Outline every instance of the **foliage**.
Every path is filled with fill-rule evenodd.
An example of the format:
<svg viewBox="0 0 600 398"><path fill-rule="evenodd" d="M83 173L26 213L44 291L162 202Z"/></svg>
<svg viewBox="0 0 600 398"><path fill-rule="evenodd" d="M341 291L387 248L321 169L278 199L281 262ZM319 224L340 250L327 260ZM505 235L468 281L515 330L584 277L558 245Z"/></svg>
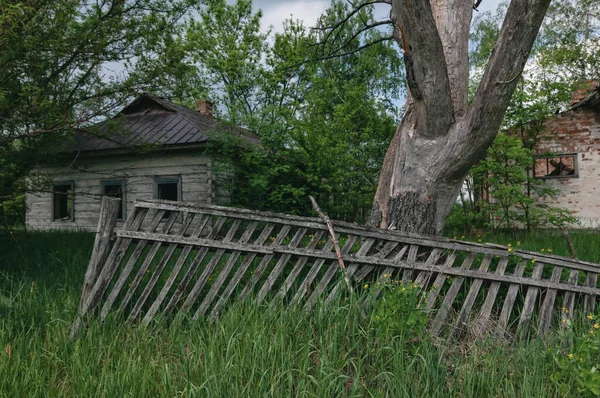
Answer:
<svg viewBox="0 0 600 398"><path fill-rule="evenodd" d="M23 193L24 177L36 163L53 160L52 153L68 147L73 130L88 125L102 116L109 115L133 93L149 86L150 77L135 73L136 62L153 55L160 37L168 36L173 32L172 28L187 8L187 0L152 0L87 2L66 0L35 0L23 2L10 0L3 1L0 9L0 132L0 204L6 199L13 201ZM125 69L120 75L112 70L117 63Z"/></svg>
<svg viewBox="0 0 600 398"><path fill-rule="evenodd" d="M282 33L273 34L260 32L260 12L253 13L249 1L239 1L232 6L221 0L209 2L200 14L202 22L188 22L181 47L187 49L189 59L196 67L196 74L209 76L209 95L216 103L218 112L224 121L248 128L261 136L263 148L246 152L248 147L233 148L241 142L234 138L219 137L213 145L214 153L225 153L230 164L234 165L234 177L229 183L235 205L304 215L310 211L309 195L315 196L320 205L331 217L351 221L364 221L368 216L384 155L395 129L397 109L392 100L402 93L400 56L396 49L384 42L343 58L314 61L316 49L325 36L321 29L347 11L348 5L338 0L323 15L316 30L309 30L297 21L287 20ZM350 38L362 20L373 20L373 8L365 7L339 34L341 38ZM361 43L351 42L349 51Z"/></svg>
<svg viewBox="0 0 600 398"><path fill-rule="evenodd" d="M403 284L402 281L395 280L391 280L391 274L383 275L383 281L375 284L371 288L373 299L377 299L374 304L372 318L378 330L382 332L384 336L401 336L406 339L417 338L425 334L425 328L427 320L426 313L422 305L422 298L419 286L410 284ZM364 288L369 290L369 285L365 283Z"/></svg>
<svg viewBox="0 0 600 398"><path fill-rule="evenodd" d="M551 376L551 380L558 385L562 395L574 394L576 389L577 396L584 397L596 397L600 395L600 313L594 314L588 314L585 324L575 328L571 320L564 320L564 327L559 333L559 339L567 343L548 351L556 365L556 370Z"/></svg>
<svg viewBox="0 0 600 398"><path fill-rule="evenodd" d="M555 198L559 192L540 179L534 178L532 172L533 158L530 149L524 147L522 139L517 136L500 133L487 152L487 156L470 170L471 181L469 185L470 191L461 195L462 202L456 205L453 213L450 217L448 227L455 228L460 225L494 229L524 227L529 230L541 226L553 226L560 227L570 224L576 223L576 219L566 209L554 208L546 203L545 199ZM469 200L465 199L466 193L470 196Z"/></svg>

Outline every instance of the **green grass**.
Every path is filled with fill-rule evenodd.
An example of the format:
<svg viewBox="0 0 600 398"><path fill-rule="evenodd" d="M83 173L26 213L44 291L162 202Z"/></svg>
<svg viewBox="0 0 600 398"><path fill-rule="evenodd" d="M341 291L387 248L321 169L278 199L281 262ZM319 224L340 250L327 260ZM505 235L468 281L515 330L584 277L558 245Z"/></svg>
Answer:
<svg viewBox="0 0 600 398"><path fill-rule="evenodd" d="M363 319L352 299L326 308L321 306L309 313L280 307L268 308L239 303L224 313L215 324L178 320L167 325L155 324L148 328L126 326L115 319L102 323L92 320L86 333L73 342L68 339L69 325L76 313L81 286L93 240L92 234L56 232L19 234L19 249L8 236L0 235L0 295L8 300L0 301L0 397L59 396L165 396L248 397L274 396L339 397L449 397L547 397L560 396L550 378L555 365L546 348L560 343L554 340L509 346L500 341L464 342L454 345L433 341L425 335L386 332L370 319ZM552 248L555 254L568 254L564 240L550 232L538 232L532 235L493 237L498 243L521 242L521 247L531 250ZM579 257L589 261L600 262L600 236L588 233L571 233Z"/></svg>

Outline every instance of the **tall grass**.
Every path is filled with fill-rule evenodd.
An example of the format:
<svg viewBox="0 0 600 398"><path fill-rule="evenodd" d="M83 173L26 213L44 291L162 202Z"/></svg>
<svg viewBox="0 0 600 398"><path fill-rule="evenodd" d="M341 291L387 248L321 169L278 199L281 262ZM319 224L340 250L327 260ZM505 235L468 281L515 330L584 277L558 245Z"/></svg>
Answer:
<svg viewBox="0 0 600 398"><path fill-rule="evenodd" d="M327 307L320 305L312 312L280 307L254 306L250 302L238 303L212 324L179 319L169 324L157 322L146 328L125 326L117 318L101 323L92 319L85 334L73 342L68 339L68 327L76 313L81 286L93 239L88 233L26 233L19 237L20 249L8 238L0 236L0 294L8 300L0 302L0 396L168 396L253 397L257 396L364 397L441 397L454 396L477 397L551 397L559 394L548 376L555 370L552 357L545 354L546 347L558 341L533 341L526 344L509 346L500 341L464 342L457 344L435 341L425 335L408 335L402 331L391 333L381 329L376 322L361 316L354 297ZM559 254L562 250L556 241L536 237L530 248L551 247ZM577 248L585 259L599 262L598 253L584 251L585 245ZM599 237L590 234L588 245ZM520 241L525 248L528 244L524 237ZM577 246L580 236L573 236Z"/></svg>

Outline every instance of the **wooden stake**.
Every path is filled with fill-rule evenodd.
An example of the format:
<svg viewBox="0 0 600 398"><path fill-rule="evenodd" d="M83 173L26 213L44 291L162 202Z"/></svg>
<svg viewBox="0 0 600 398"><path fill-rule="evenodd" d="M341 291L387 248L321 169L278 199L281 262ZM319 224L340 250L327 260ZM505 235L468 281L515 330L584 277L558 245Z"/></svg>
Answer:
<svg viewBox="0 0 600 398"><path fill-rule="evenodd" d="M118 213L121 199L105 196L102 198L97 230L92 253L85 276L79 307L80 311L83 305L90 293L97 279L103 265L107 258L110 251L110 240L117 222Z"/></svg>
<svg viewBox="0 0 600 398"><path fill-rule="evenodd" d="M327 226L329 232L335 249L336 255L338 261L339 267L343 274L344 280L349 291L352 292L352 287L349 279L345 271L345 265L342 256L341 250L334 231L333 226L329 218L322 212L313 196L309 196L310 201L311 200L313 208Z"/></svg>

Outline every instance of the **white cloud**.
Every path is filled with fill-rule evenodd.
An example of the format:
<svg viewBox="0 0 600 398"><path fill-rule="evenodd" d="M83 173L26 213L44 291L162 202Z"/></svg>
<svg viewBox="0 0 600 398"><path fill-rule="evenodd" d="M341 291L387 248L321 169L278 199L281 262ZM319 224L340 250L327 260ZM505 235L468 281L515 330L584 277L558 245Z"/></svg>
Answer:
<svg viewBox="0 0 600 398"><path fill-rule="evenodd" d="M262 8L263 12L262 24L263 30L267 30L271 25L274 32L283 32L283 21L291 17L303 21L305 26L310 27L314 26L317 20L330 3L328 0L311 0L309 1L288 1L270 5L266 5Z"/></svg>

